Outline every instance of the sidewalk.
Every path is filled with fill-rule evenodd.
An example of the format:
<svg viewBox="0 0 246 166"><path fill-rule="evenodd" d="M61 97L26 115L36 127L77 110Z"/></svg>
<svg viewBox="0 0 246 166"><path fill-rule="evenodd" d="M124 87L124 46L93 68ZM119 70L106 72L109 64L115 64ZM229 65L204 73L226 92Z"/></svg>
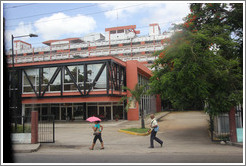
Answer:
<svg viewBox="0 0 246 166"><path fill-rule="evenodd" d="M59 137L60 138L56 138L56 139L55 143L44 144L45 146L62 147L67 147L72 148L76 147L81 146L81 143L77 140L79 140L79 138L68 141L66 136L62 136L62 132ZM139 127L141 123L141 119L137 121L118 120L120 121L108 121L102 122L105 127L109 128L113 128L118 127L118 128L131 127ZM40 143L36 144L13 144L12 148L14 153L29 153L33 152L38 151L41 145ZM79 126L81 124L80 122L76 123L69 123L65 122L63 123L58 123L55 125L56 129L55 128L56 132L60 132L56 130L64 128L64 130L71 125L75 125ZM158 120L167 115L170 112L161 112L155 114L156 119ZM151 121L149 117L149 115L148 114L145 118L145 126L148 127ZM86 126L90 126L91 124L86 122L82 122L83 125ZM55 134L56 136L57 137L57 134Z"/></svg>
<svg viewBox="0 0 246 166"><path fill-rule="evenodd" d="M93 137L91 128L93 124L88 122L73 123L64 123L55 123L55 143L29 144L13 144L13 151L17 153L28 153L38 151L40 147L44 147L48 148L52 147L61 148L67 148L74 149L83 148L87 149L90 145L92 137ZM124 141L128 140L134 143L139 143L139 139L143 139L143 143L149 143L148 138L144 136L132 136L132 135L118 132L119 129L129 128L133 127L138 129L141 125L141 119L137 121L118 120L120 121L106 121L101 123L104 127L103 135L103 139L105 139L105 146L111 142L110 146L117 146L114 148L118 148L119 140L123 139ZM171 122L176 119L176 118L171 121L168 119L160 119L170 113L168 112L161 112L155 114L155 118L160 122L160 126L164 121L166 125L163 126L162 129L167 130ZM147 129L150 124L151 120L147 115L145 119L145 125ZM238 146L243 147L243 143L231 143L230 145ZM182 123L181 123L175 127L179 130L182 130ZM174 139L179 138L175 136L170 138L171 141L176 140ZM164 136L168 139L168 133L166 130ZM161 130L158 134L162 134ZM171 132L175 130L170 129ZM170 114L171 117L174 114ZM187 123L192 123L190 122L184 122ZM111 141L106 141L110 139ZM188 131L183 131L186 132Z"/></svg>

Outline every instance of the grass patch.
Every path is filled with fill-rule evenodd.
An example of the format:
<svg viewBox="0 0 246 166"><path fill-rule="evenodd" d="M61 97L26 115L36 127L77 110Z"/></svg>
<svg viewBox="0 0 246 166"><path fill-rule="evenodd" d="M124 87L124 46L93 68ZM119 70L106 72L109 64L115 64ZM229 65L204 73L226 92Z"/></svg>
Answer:
<svg viewBox="0 0 246 166"><path fill-rule="evenodd" d="M17 128L15 128L15 125L10 126L12 127L11 130L12 128L12 133L26 133L31 133L31 126L29 125L25 125L24 128L24 132L23 131L23 125L17 124Z"/></svg>
<svg viewBox="0 0 246 166"><path fill-rule="evenodd" d="M145 133L150 129L148 128L131 128L127 129L121 129L121 130L133 132L138 133Z"/></svg>

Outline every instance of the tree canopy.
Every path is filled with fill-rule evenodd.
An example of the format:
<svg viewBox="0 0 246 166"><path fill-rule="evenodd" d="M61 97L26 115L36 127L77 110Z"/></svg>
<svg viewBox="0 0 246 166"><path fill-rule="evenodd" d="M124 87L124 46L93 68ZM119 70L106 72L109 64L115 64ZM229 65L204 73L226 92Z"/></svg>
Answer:
<svg viewBox="0 0 246 166"><path fill-rule="evenodd" d="M180 109L197 108L202 108L206 105L207 110L210 110L210 114L215 114L229 111L231 107L242 102L243 94L243 56L242 47L243 17L242 13L243 9L243 4L206 3L192 3L190 6L190 13L184 19L184 23L173 26L174 33L171 38L162 40L165 45L165 49L154 53L154 56L158 56L153 65L154 73L151 79L151 92L160 94L163 99L167 99L172 103L173 107Z"/></svg>

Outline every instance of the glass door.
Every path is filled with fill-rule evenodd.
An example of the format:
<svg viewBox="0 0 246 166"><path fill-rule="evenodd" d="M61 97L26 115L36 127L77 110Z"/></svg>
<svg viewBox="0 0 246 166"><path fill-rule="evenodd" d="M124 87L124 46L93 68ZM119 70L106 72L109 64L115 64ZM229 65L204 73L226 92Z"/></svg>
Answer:
<svg viewBox="0 0 246 166"><path fill-rule="evenodd" d="M72 118L72 107L61 107L61 120L71 120Z"/></svg>
<svg viewBox="0 0 246 166"><path fill-rule="evenodd" d="M99 106L99 116L103 116L101 115L105 116L104 106Z"/></svg>
<svg viewBox="0 0 246 166"><path fill-rule="evenodd" d="M112 119L111 106L105 106L106 114L106 119L109 120L114 120Z"/></svg>
<svg viewBox="0 0 246 166"><path fill-rule="evenodd" d="M98 111L99 114L99 118L102 120L105 120L105 111L104 106L99 106L99 111L98 109L99 113Z"/></svg>
<svg viewBox="0 0 246 166"><path fill-rule="evenodd" d="M61 120L66 120L66 107L61 107Z"/></svg>
<svg viewBox="0 0 246 166"><path fill-rule="evenodd" d="M65 120L69 120L67 121L72 120L72 107L67 107L67 119Z"/></svg>

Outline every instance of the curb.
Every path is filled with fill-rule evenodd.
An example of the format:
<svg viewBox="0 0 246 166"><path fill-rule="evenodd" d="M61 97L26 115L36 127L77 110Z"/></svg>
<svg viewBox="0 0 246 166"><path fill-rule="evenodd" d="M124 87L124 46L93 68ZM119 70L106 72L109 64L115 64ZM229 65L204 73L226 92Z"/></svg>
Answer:
<svg viewBox="0 0 246 166"><path fill-rule="evenodd" d="M230 145L238 147L242 147L243 149L243 144L233 142L227 141L225 142L227 143L225 144Z"/></svg>
<svg viewBox="0 0 246 166"><path fill-rule="evenodd" d="M24 149L20 149L12 147L13 154L14 153L30 153L38 151L40 147L40 143L36 145L38 146L37 147L28 149L22 148Z"/></svg>
<svg viewBox="0 0 246 166"><path fill-rule="evenodd" d="M146 136L151 134L151 132L142 133L138 133L129 131L124 131L126 130L119 129L118 132L122 132L128 134L140 136ZM171 112L167 112L167 113L155 119L158 121L162 118L170 113Z"/></svg>
<svg viewBox="0 0 246 166"><path fill-rule="evenodd" d="M129 131L121 130L121 129L117 131L121 132L133 135L142 136L146 136L150 134L150 132L144 133L137 133Z"/></svg>

